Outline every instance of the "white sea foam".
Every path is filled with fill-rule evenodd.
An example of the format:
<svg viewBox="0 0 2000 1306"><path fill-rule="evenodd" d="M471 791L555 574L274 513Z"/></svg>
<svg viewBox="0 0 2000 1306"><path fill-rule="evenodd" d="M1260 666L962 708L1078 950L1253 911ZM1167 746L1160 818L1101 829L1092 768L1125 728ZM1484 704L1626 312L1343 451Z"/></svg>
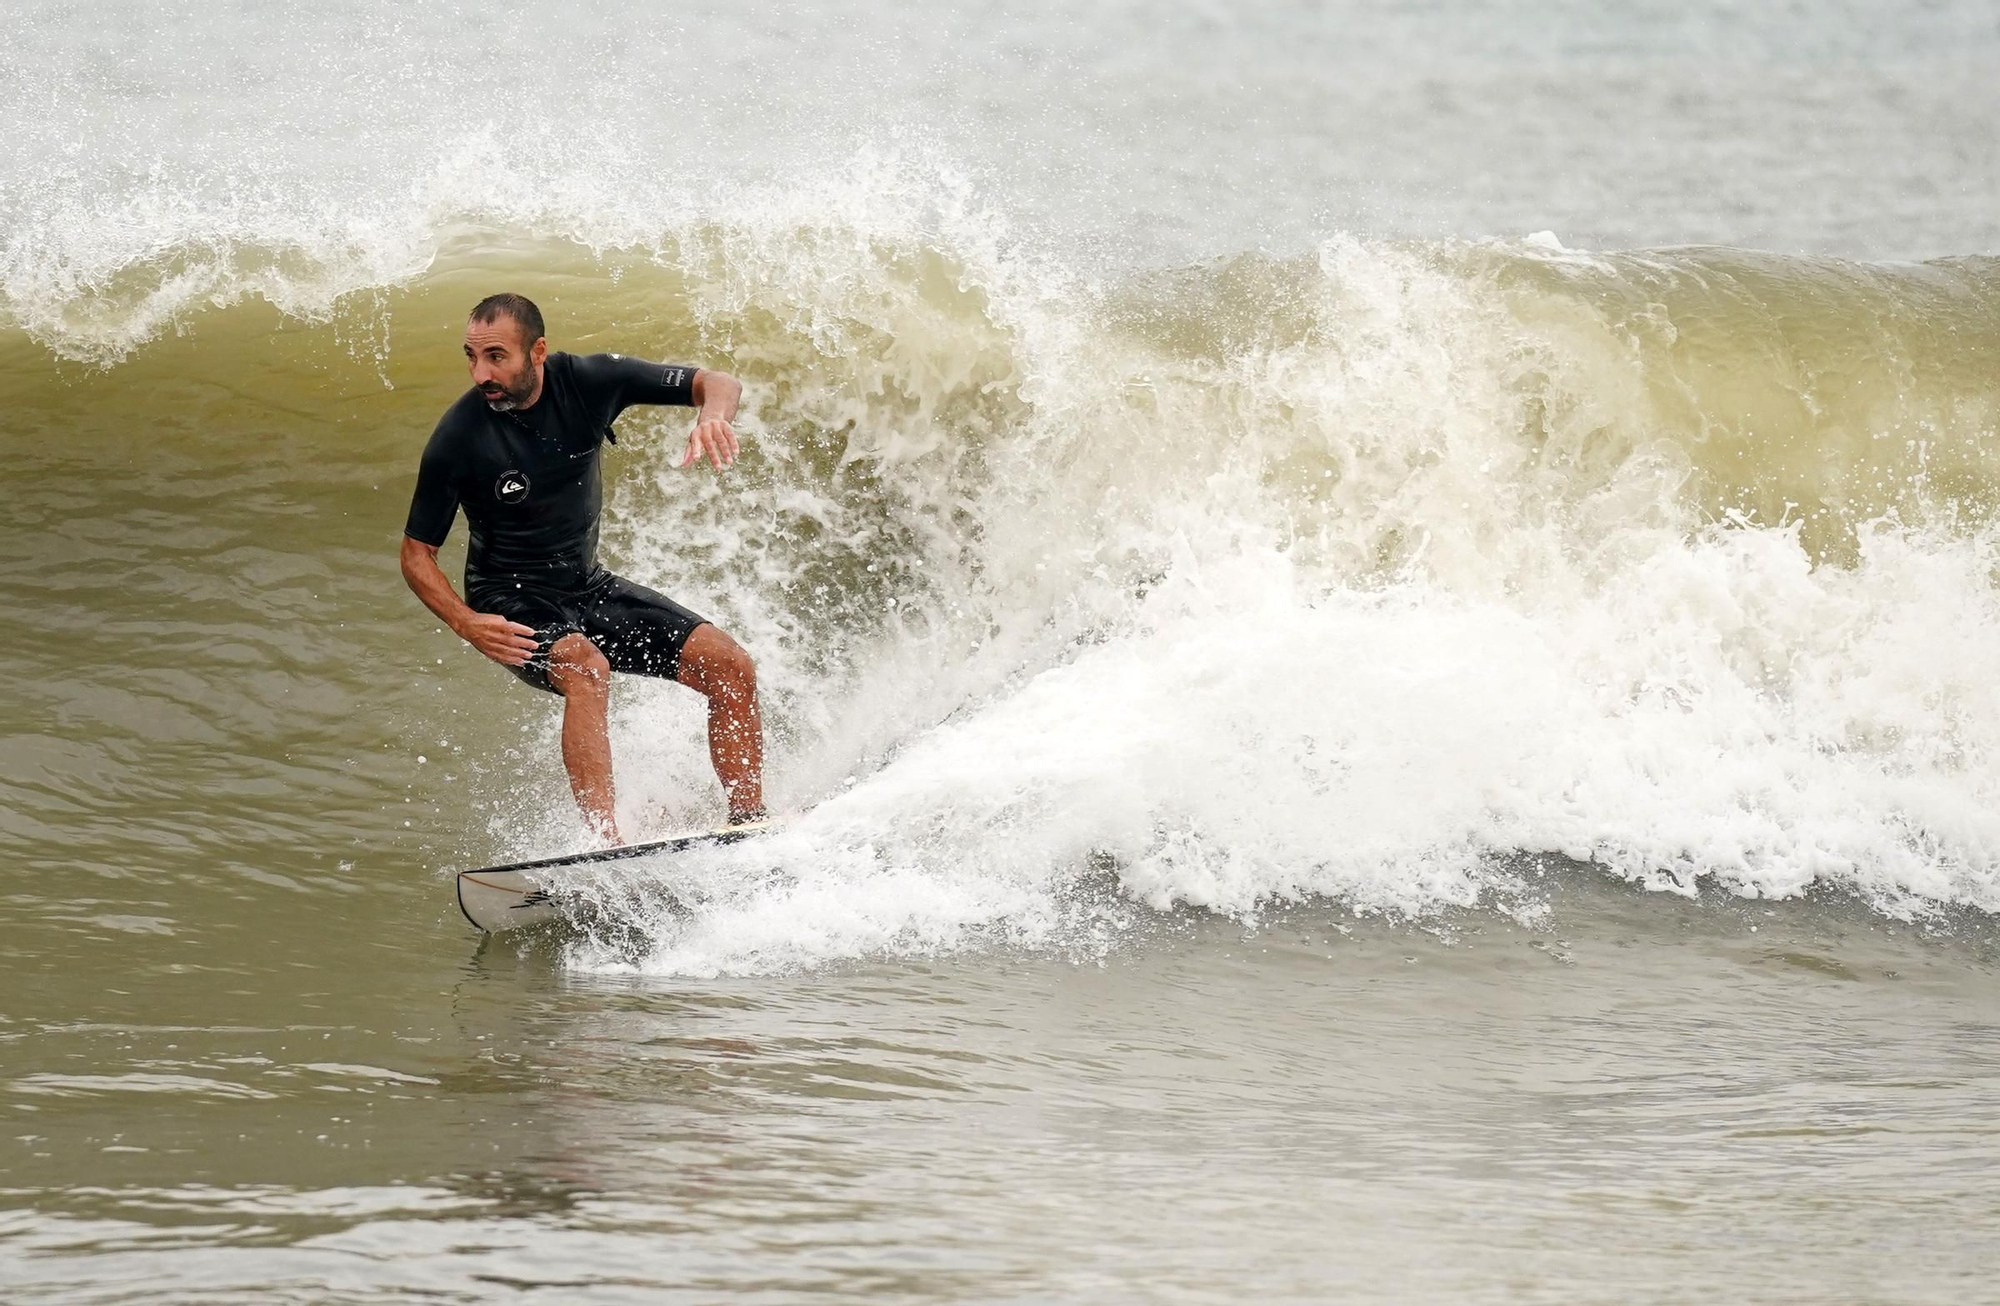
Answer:
<svg viewBox="0 0 2000 1306"><path fill-rule="evenodd" d="M666 930L648 966L710 973L1005 940L1037 946L1102 946L1142 912L1184 905L1249 917L1268 904L1320 897L1369 914L1515 902L1523 854L1589 860L1650 889L1778 897L1825 890L1902 918L1948 905L2000 909L1994 532L1942 515L1927 527L1880 516L1847 523L1851 563L1821 562L1802 519L1767 521L1703 508L1701 449L1578 339L1578 321L1523 316L1519 293L1432 255L1339 239L1321 249L1306 336L1195 355L1170 327L1114 328L1104 305L989 248L968 255L944 301L926 300L906 269L877 268L858 290L794 248L788 286L759 308L826 306L823 354L757 421L763 434L853 425L839 458L821 466L779 447L769 480L731 486L663 469L628 486L615 545L645 572L724 578L715 614L758 651L781 723L772 784L780 804L811 808L769 853L796 870L796 881L723 900L694 924ZM639 690L623 710L636 805L703 791L698 713L670 690ZM799 582L833 548L847 589L815 601ZM861 332L894 342L893 357L853 346ZM813 520L813 545L785 523Z"/></svg>

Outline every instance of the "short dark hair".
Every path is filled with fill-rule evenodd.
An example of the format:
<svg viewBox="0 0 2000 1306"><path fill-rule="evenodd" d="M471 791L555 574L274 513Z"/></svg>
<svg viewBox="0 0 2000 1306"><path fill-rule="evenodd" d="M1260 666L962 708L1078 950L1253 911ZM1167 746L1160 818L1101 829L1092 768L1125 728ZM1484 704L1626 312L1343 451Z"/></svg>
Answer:
<svg viewBox="0 0 2000 1306"><path fill-rule="evenodd" d="M541 312L534 302L523 296L512 293L498 293L481 300L470 312L468 322L493 323L503 317L511 319L521 330L523 346L530 346L545 335L544 321Z"/></svg>

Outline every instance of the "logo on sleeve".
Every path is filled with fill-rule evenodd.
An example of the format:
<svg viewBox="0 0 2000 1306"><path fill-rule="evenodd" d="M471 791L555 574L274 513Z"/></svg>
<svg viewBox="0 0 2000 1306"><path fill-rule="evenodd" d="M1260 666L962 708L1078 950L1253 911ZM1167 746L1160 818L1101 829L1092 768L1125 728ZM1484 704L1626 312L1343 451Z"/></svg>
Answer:
<svg viewBox="0 0 2000 1306"><path fill-rule="evenodd" d="M495 483L495 496L501 503L516 504L526 499L530 486L529 478L523 473L517 470L510 470L503 473Z"/></svg>

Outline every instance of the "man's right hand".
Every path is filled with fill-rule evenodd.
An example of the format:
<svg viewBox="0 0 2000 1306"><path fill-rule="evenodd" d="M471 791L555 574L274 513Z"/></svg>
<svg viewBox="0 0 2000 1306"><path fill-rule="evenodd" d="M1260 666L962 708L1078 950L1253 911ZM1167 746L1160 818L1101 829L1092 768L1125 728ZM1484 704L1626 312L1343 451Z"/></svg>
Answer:
<svg viewBox="0 0 2000 1306"><path fill-rule="evenodd" d="M457 633L481 653L496 662L509 667L518 667L526 664L537 647L534 629L494 613L473 613L457 626Z"/></svg>

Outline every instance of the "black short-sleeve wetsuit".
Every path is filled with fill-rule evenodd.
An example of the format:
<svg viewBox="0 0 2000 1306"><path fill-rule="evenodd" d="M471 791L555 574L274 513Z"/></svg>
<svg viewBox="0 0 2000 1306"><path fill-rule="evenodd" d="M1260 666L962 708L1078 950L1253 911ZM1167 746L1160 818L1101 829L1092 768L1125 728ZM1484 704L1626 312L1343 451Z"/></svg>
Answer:
<svg viewBox="0 0 2000 1306"><path fill-rule="evenodd" d="M424 449L405 534L434 548L445 541L457 510L464 509L470 534L464 581L466 602L476 610L499 613L536 630L537 652L516 674L538 688L552 690L546 661L551 646L566 633L581 632L593 641L616 670L673 678L686 640L703 619L652 590L617 577L596 564L602 496L600 457L604 443L616 441L612 422L633 403L692 406L694 367L648 362L614 354L578 356L553 351L544 358L542 394L527 410L495 411L474 387L444 414Z"/></svg>

